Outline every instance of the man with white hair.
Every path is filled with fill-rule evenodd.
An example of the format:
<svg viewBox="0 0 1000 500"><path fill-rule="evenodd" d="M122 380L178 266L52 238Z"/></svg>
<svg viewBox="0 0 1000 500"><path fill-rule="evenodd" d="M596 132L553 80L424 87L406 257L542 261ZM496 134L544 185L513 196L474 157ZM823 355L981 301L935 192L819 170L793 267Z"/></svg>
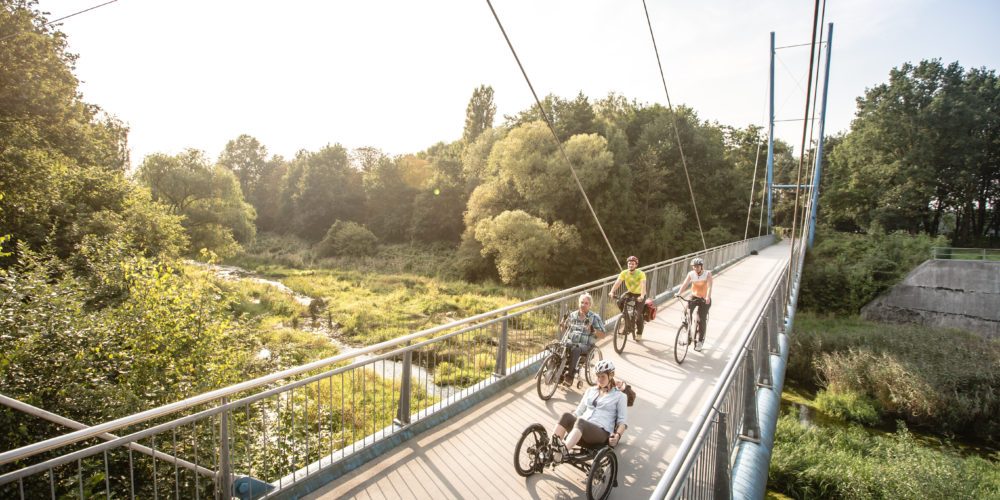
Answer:
<svg viewBox="0 0 1000 500"><path fill-rule="evenodd" d="M571 384L575 375L580 356L588 353L596 344L597 340L604 337L606 333L603 321L599 315L590 310L593 300L590 294L585 292L579 296L578 302L579 308L570 313L562 322L560 326L564 333L564 337L568 338L573 344L568 372L565 382Z"/></svg>

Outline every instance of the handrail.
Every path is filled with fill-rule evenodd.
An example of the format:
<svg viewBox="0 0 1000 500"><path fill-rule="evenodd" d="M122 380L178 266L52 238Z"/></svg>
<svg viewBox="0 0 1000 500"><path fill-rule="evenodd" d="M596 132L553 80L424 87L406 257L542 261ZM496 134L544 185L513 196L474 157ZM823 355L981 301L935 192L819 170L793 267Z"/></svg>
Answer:
<svg viewBox="0 0 1000 500"><path fill-rule="evenodd" d="M676 479L687 474L692 464L690 454L695 442L703 433L707 421L718 405L720 398L729 386L735 374L736 368L741 362L750 341L756 332L761 322L768 312L766 306L757 316L752 324L740 338L740 350L730 358L720 375L719 380L707 402L694 421L675 455L680 460L673 460L661 478L650 498L672 498L680 484ZM789 271L792 262L788 262L768 293L769 298L764 304L768 303L775 298L776 292L784 283L785 273Z"/></svg>
<svg viewBox="0 0 1000 500"><path fill-rule="evenodd" d="M245 391L371 353L410 342L414 340L506 313L608 282L617 276L610 276L497 309L423 330L347 353L341 354L208 392L155 408L11 450L0 453L0 465L29 457L50 450L68 445L153 419L161 417ZM766 235L730 243L680 256L643 267L642 270L651 270L671 265L698 256L771 237Z"/></svg>
<svg viewBox="0 0 1000 500"><path fill-rule="evenodd" d="M996 260L1000 260L1000 249L988 248L972 248L950 247L931 247L931 253L932 259L939 260L993 260L986 257L996 257Z"/></svg>

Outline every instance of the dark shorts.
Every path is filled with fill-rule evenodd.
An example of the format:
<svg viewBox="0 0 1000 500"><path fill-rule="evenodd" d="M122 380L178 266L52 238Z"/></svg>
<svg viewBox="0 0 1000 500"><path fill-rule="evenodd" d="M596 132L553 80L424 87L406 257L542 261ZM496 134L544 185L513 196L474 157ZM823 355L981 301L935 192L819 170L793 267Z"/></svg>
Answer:
<svg viewBox="0 0 1000 500"><path fill-rule="evenodd" d="M578 418L573 414L568 412L563 414L559 421L559 425L568 430L575 427L581 430L582 434L581 443L591 445L602 445L607 443L610 433L585 419Z"/></svg>

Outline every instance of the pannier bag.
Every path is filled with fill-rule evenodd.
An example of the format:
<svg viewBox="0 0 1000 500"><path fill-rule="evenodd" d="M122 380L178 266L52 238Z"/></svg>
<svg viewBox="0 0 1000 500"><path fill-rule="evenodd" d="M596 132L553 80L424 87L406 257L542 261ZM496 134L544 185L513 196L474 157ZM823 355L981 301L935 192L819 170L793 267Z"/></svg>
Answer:
<svg viewBox="0 0 1000 500"><path fill-rule="evenodd" d="M636 398L636 394L633 388L627 383L623 391L626 395L627 401L627 406L631 407L634 403Z"/></svg>
<svg viewBox="0 0 1000 500"><path fill-rule="evenodd" d="M646 299L645 303L644 316L644 321L649 322L654 320L656 315L656 305L652 299Z"/></svg>

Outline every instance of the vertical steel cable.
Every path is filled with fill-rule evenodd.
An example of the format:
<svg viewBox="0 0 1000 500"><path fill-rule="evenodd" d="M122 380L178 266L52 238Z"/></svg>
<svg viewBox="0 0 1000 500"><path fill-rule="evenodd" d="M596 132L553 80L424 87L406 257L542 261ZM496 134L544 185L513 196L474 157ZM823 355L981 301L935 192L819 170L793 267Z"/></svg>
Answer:
<svg viewBox="0 0 1000 500"><path fill-rule="evenodd" d="M707 244L704 236L689 174L687 165L680 138L676 120L669 94L657 46L645 0L643 0L643 5L657 61L658 67L665 92L673 126L678 147L682 160L682 164L690 194L700 236L703 243L703 249L707 251Z"/></svg>
<svg viewBox="0 0 1000 500"><path fill-rule="evenodd" d="M747 239L751 215L752 214L753 194L754 187L756 179L756 175L758 167L759 159L759 155L762 143L758 142L757 146L757 150L755 158L754 170L752 178L751 187L750 197L748 207L748 213L746 225L745 229L744 240Z"/></svg>
<svg viewBox="0 0 1000 500"><path fill-rule="evenodd" d="M795 202L793 208L793 220L791 230L792 231L790 243L790 262L795 262L795 247L796 227L798 220L798 209L801 186L801 181L802 167L806 157L805 150L805 145L809 128L809 120L810 94L812 85L813 69L813 64L816 52L814 47L816 42L817 32L817 26L820 7L820 0L815 0L811 45L808 80L806 88L806 108L804 111L804 118L802 138L801 142L800 157L797 174L795 193ZM789 273L786 286L790 286L791 274Z"/></svg>

